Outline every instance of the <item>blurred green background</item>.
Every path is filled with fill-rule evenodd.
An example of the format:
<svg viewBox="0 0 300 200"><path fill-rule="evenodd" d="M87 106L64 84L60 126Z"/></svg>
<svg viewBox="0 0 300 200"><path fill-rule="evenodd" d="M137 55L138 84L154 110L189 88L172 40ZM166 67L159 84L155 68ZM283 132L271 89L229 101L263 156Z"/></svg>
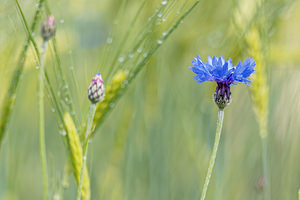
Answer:
<svg viewBox="0 0 300 200"><path fill-rule="evenodd" d="M233 22L237 12L242 4L249 11L248 1L224 1L213 0L201 2L154 55L97 131L90 146L88 165L91 182L92 199L165 200L190 200L199 199L205 177L214 139L216 126L217 108L211 99L216 85L212 83L197 84L188 68L192 59L198 54L205 60L208 55L232 57L234 65L244 57L248 57L246 46L239 40L238 31ZM266 59L267 82L269 86L268 162L269 168L272 200L289 200L296 199L300 188L300 113L300 24L300 2L271 0L265 3L265 15L256 17L265 19L266 36L261 45L265 47ZM49 4L57 23L57 37L58 49L76 107L76 114L82 122L86 119L89 103L85 92L95 72L101 71L105 83L109 83L106 77L110 70L109 65L102 62L104 52L108 58L113 57L118 45L108 37L113 33L117 39L123 37L140 4L139 0L120 1L116 0L52 0ZM249 88L243 85L232 87L232 103L225 111L225 118L221 140L213 176L209 186L207 199L223 200L263 199L263 183L261 144L258 125L253 109ZM29 50L25 68L18 91L16 103L9 126L0 150L0 200L26 199L42 199L42 178L38 139L37 80L38 72L32 46ZM14 0L0 0L0 98L1 106L26 37L26 33ZM61 188L67 154L52 106L49 99L46 103L46 140L51 197L55 199L61 199L58 194L63 194L64 199L75 199L76 187L74 177L70 175L68 188ZM157 1L148 1L131 33L129 43L134 41L136 35L161 2ZM37 1L29 0L21 0L20 4L28 21L32 20ZM175 1L174 6L169 9L166 14L175 12L185 1ZM51 69L54 64L53 53L48 53L46 67ZM38 45L42 44L38 29L34 34ZM152 33L149 42L155 43L158 31ZM112 51L104 51L105 44L112 42ZM121 17L116 19L117 14L122 8ZM166 23L173 20L166 17ZM164 25L158 29L163 31Z"/></svg>

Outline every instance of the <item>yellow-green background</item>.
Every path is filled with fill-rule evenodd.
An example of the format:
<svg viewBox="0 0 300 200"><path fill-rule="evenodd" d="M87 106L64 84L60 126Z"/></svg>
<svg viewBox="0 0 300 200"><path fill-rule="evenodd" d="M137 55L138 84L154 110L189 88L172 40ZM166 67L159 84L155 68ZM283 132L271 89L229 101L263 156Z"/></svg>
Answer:
<svg viewBox="0 0 300 200"><path fill-rule="evenodd" d="M151 59L98 130L91 144L87 162L91 181L92 199L165 200L188 200L199 199L203 184L213 143L216 126L217 109L212 100L215 84L211 83L198 84L193 78L193 74L188 68L192 59L198 54L205 60L207 55L232 56L234 65L242 58L227 50L232 49L230 41L237 40L233 21L239 5L248 1L224 1L212 0L201 2L175 31ZM272 200L296 200L300 186L300 69L300 4L298 0L285 7L285 1L272 0L268 4L268 8L264 17L268 20L276 20L268 30L267 39L261 44L266 47L266 60L267 82L269 86L268 162L269 168ZM117 11L122 3L118 0L52 0L49 4L57 22L57 37L58 49L76 107L76 113L82 121L86 118L89 103L86 96L88 84L95 73L101 71L105 82L109 64L100 64L106 38L111 31L119 37L123 37L139 5L139 0L127 0L123 15L117 25L113 25ZM253 109L249 88L243 85L237 85L232 88L232 103L225 111L225 117L221 141L213 176L209 186L207 199L223 200L262 199L263 189L259 188L258 180L263 177L262 171L261 144L258 125ZM29 50L24 72L18 89L17 98L8 130L0 150L0 199L42 199L42 178L38 140L37 81L38 71L35 67L34 52L32 46ZM27 36L14 0L0 0L0 100L1 104L10 82L12 73L16 66L18 57L24 45ZM59 192L66 161L66 151L62 137L59 133L56 115L51 112L52 105L49 99L46 103L46 141L49 176L52 197ZM141 29L142 25L160 3L152 0L144 9L132 34ZM22 0L20 3L26 18L30 23L36 8L36 1ZM64 192L64 199L74 199L76 194L75 178L70 175L69 186ZM46 66L51 69L53 65L53 54L48 52ZM73 66L78 87L72 81L71 70ZM278 9L282 8L281 14L272 13L270 8ZM35 34L36 42L41 45L38 29ZM246 47L240 46L243 56L247 55Z"/></svg>

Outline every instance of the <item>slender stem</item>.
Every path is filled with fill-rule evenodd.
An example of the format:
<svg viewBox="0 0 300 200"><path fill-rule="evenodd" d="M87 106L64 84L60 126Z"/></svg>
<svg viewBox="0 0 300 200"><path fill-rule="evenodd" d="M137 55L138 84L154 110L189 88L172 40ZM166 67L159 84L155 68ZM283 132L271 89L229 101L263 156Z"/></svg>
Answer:
<svg viewBox="0 0 300 200"><path fill-rule="evenodd" d="M263 170L264 186L264 200L270 200L270 188L269 175L268 170L267 153L267 137L263 137L262 139L261 137L262 147L262 160Z"/></svg>
<svg viewBox="0 0 300 200"><path fill-rule="evenodd" d="M214 165L216 158L216 156L219 144L221 133L223 122L224 115L224 111L223 109L219 109L218 114L217 126L216 133L213 150L210 160L208 169L205 181L202 192L201 199L202 200L204 200L206 195L207 190L211 176Z"/></svg>
<svg viewBox="0 0 300 200"><path fill-rule="evenodd" d="M85 169L87 157L88 147L89 140L93 121L96 109L96 103L91 103L89 109L89 111L87 123L85 137L83 145L83 154L82 158L80 175L79 180L77 191L77 200L79 200L81 199L81 195L83 182Z"/></svg>
<svg viewBox="0 0 300 200"><path fill-rule="evenodd" d="M298 191L298 200L300 200L300 188Z"/></svg>
<svg viewBox="0 0 300 200"><path fill-rule="evenodd" d="M44 116L44 69L45 55L47 47L47 41L43 41L42 47L41 50L40 69L38 82L39 82L38 92L38 96L39 116L39 131L40 141L39 139L40 145L40 153L42 169L43 179L43 183L44 199L47 200L48 198L48 182L47 165L46 152L45 141L45 137Z"/></svg>

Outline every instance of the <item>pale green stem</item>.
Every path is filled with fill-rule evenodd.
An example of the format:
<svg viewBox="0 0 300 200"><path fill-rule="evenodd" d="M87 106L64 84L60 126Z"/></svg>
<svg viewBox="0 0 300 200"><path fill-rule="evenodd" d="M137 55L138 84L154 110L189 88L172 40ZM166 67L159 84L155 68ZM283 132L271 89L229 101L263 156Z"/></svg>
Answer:
<svg viewBox="0 0 300 200"><path fill-rule="evenodd" d="M40 53L40 58L41 56L40 63L39 76L38 80L39 84L38 91L38 96L39 116L39 133L40 141L39 139L40 145L40 153L42 170L43 180L43 185L44 199L47 200L48 198L48 184L47 163L46 154L45 139L44 110L44 75L45 71L44 67L45 57L47 46L47 41L43 41L43 42Z"/></svg>
<svg viewBox="0 0 300 200"><path fill-rule="evenodd" d="M96 103L91 103L89 109L89 111L87 123L85 136L83 146L83 153L82 158L80 175L79 182L77 190L77 200L79 200L81 199L81 195L83 182L85 169L87 157L88 147L89 140L92 129L92 125L96 109Z"/></svg>
<svg viewBox="0 0 300 200"><path fill-rule="evenodd" d="M220 139L223 122L224 115L224 111L223 109L219 109L218 114L217 126L215 139L213 149L212 156L211 154L208 170L206 176L205 181L202 192L201 196L201 200L204 200L206 196L206 194L211 176L215 161Z"/></svg>
<svg viewBox="0 0 300 200"><path fill-rule="evenodd" d="M298 191L298 200L300 200L300 188Z"/></svg>
<svg viewBox="0 0 300 200"><path fill-rule="evenodd" d="M269 179L268 167L267 156L267 137L263 137L262 139L261 137L262 147L262 159L263 171L264 187L264 200L270 200L270 188L271 190Z"/></svg>

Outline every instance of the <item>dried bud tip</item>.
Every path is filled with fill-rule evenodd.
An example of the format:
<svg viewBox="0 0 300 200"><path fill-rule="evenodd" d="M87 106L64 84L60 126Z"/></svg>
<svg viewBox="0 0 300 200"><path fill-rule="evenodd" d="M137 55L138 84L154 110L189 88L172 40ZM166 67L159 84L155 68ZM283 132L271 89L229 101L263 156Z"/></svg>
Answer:
<svg viewBox="0 0 300 200"><path fill-rule="evenodd" d="M41 28L41 34L44 40L47 41L52 38L55 34L56 30L56 26L54 16L49 16L44 22Z"/></svg>
<svg viewBox="0 0 300 200"><path fill-rule="evenodd" d="M90 84L88 90L88 96L89 100L93 103L97 103L104 100L105 92L105 90L102 78L100 73L97 73Z"/></svg>
<svg viewBox="0 0 300 200"><path fill-rule="evenodd" d="M220 82L221 83L216 83L218 84L216 88L216 90L213 97L214 97L214 101L217 106L220 108L218 109L223 109L228 105L231 103L231 96L230 85L229 87L226 83Z"/></svg>

